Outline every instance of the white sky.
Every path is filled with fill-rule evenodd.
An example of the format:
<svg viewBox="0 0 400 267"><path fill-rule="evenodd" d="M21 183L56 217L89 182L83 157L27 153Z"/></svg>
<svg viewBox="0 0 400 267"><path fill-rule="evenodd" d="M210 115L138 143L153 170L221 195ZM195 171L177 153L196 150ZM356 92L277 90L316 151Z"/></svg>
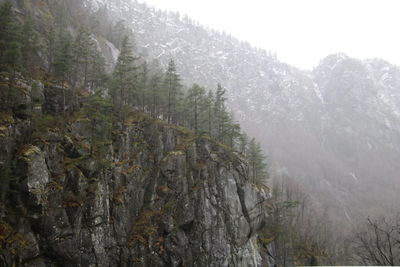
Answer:
<svg viewBox="0 0 400 267"><path fill-rule="evenodd" d="M318 64L319 60L330 54L341 52L353 57L362 58L380 57L400 66L400 0L394 0L141 0L161 9L178 11L182 14L187 14L192 18L209 27L229 33L242 40L246 40L251 44L277 53L278 59L295 66L306 69L310 69Z"/></svg>

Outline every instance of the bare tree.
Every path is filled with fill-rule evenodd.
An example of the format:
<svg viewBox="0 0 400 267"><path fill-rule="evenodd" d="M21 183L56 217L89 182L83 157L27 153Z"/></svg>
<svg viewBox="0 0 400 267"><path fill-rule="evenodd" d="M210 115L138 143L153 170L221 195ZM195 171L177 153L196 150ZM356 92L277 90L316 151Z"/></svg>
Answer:
<svg viewBox="0 0 400 267"><path fill-rule="evenodd" d="M398 215L396 220L389 220L385 218L382 218L378 220L372 220L368 218L365 229L356 233L354 243L354 252L356 260L360 263L365 265L394 266L400 265L400 218Z"/></svg>

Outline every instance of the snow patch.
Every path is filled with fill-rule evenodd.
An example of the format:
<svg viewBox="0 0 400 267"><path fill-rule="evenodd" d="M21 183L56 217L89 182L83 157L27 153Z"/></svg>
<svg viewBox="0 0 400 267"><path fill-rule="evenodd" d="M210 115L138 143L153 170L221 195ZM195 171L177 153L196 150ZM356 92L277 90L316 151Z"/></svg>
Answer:
<svg viewBox="0 0 400 267"><path fill-rule="evenodd" d="M356 180L357 182L358 178L353 172L349 172L350 176L355 180Z"/></svg>

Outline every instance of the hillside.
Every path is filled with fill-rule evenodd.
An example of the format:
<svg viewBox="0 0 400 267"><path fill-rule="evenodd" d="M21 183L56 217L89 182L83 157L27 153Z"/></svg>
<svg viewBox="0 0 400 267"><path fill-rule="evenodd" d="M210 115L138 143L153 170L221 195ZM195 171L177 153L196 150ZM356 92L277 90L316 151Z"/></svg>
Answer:
<svg viewBox="0 0 400 267"><path fill-rule="evenodd" d="M182 86L174 61L170 60L167 70L148 68L146 63L134 56L128 35L121 39L116 61L112 56L115 47L103 32L90 31L85 26L85 18L91 14L80 2L8 1L0 4L0 41L0 217L0 266L269 266L274 263L271 254L267 254L272 240L267 227L271 206L269 188L262 182L266 175L260 150L254 140L242 142L242 151L237 150L240 128L226 111L224 91L220 85L215 96L196 83L190 89Z"/></svg>
<svg viewBox="0 0 400 267"><path fill-rule="evenodd" d="M378 59L364 60L353 59L341 54L326 57L313 71L303 71L281 62L264 50L258 49L229 35L208 29L184 16L159 11L134 1L130 4L126 1L107 1L107 5L117 19L121 19L132 28L137 40L137 48L141 54L156 58L164 65L170 57L174 57L182 68L182 77L187 81L195 81L213 89L219 81L226 87L231 100L230 106L246 131L259 139L268 155L272 173L297 177L326 208L334 203L330 212L333 217L353 223L359 218L380 214L382 210L391 211L399 199L398 195L399 183L397 175L399 171L399 128L400 96L396 89L400 84L399 68L383 60Z"/></svg>
<svg viewBox="0 0 400 267"><path fill-rule="evenodd" d="M300 70L281 62L269 52L256 48L229 35L206 28L186 16L161 11L134 0L13 1L1 7L0 14L4 27L0 27L0 176L0 263L7 265L70 266L82 265L141 266L253 266L333 264L350 264L357 253L349 239L368 236L356 230L367 217L395 214L398 210L400 122L400 68L380 59L359 60L340 54L327 56L311 71ZM266 165L261 146L268 156Z"/></svg>
<svg viewBox="0 0 400 267"><path fill-rule="evenodd" d="M80 112L64 118L59 112L63 102L63 89L34 80L18 78L18 87L9 84L7 77L0 76L1 89L13 92L16 112L0 112L0 138L2 189L0 231L0 263L3 267L18 264L25 266L199 266L253 266L268 265L269 260L258 245L257 232L265 225L268 214L267 209L268 189L250 181L246 163L229 149L205 136L197 136L187 129L171 125L134 110L129 111L125 124L107 124L106 119L113 120L108 105L96 103L97 112L92 110L93 100L91 96L83 95L78 100L83 107ZM40 99L41 104L31 111L32 99L25 97L27 93ZM67 93L66 100L68 111L76 102L71 93ZM101 115L103 120L96 128L102 128L101 132L95 131L91 123ZM108 113L105 118L100 112Z"/></svg>

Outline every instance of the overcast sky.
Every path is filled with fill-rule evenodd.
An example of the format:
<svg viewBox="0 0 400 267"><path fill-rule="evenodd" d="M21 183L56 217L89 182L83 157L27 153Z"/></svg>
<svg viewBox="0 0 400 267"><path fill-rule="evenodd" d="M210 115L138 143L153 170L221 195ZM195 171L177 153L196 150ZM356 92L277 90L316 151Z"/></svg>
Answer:
<svg viewBox="0 0 400 267"><path fill-rule="evenodd" d="M400 0L394 0L142 0L156 7L163 9L178 11L182 14L187 14L202 24L218 30L222 30L242 40L246 40L253 45L277 53L278 58L287 63L306 69L310 69L317 65L320 59L330 54L342 52L354 57L363 58L381 57L400 66Z"/></svg>

